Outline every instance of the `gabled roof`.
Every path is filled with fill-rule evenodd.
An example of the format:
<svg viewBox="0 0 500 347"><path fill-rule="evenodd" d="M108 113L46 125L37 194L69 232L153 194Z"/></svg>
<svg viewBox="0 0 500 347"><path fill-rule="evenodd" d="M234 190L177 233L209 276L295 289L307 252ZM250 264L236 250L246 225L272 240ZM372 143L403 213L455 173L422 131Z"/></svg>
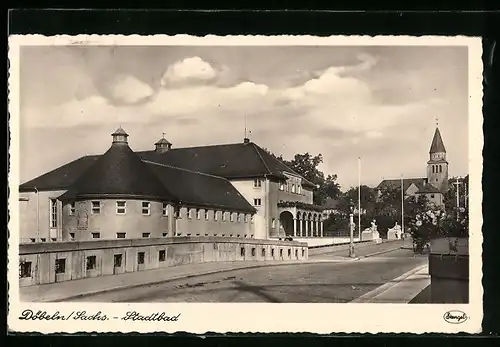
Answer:
<svg viewBox="0 0 500 347"><path fill-rule="evenodd" d="M249 143L241 143L196 147L176 148L163 153L159 153L155 151L148 151L136 152L145 160L150 161L222 177L229 179L256 177L260 177L265 175L279 179L286 179L285 172L302 177L280 161L255 144L251 142ZM304 179L304 186L314 187L314 184Z"/></svg>
<svg viewBox="0 0 500 347"><path fill-rule="evenodd" d="M205 206L209 207L251 213L255 213L255 208L248 203L248 202L230 182L223 178L195 172L166 165L149 162L144 162L155 174L172 195L176 197L177 201L183 204L198 206L202 207Z"/></svg>
<svg viewBox="0 0 500 347"><path fill-rule="evenodd" d="M406 191L413 183L419 189L423 188L427 179L428 178L406 178L404 179L403 180L403 190ZM382 189L393 189L400 188L401 186L401 179L391 179L387 180L383 180L377 187L377 189L381 190Z"/></svg>
<svg viewBox="0 0 500 347"><path fill-rule="evenodd" d="M100 156L96 155L85 156L68 163L57 168L36 178L26 182L20 185L19 190L20 192L27 191L32 191L36 189L41 190L66 190L81 175L94 163L98 160Z"/></svg>
<svg viewBox="0 0 500 347"><path fill-rule="evenodd" d="M167 140L164 138L162 138L156 142L155 145L164 144L171 145L171 143Z"/></svg>
<svg viewBox="0 0 500 347"><path fill-rule="evenodd" d="M431 154L434 153L439 153L446 152L446 150L440 133L439 128L436 128L432 142L429 153Z"/></svg>
<svg viewBox="0 0 500 347"><path fill-rule="evenodd" d="M92 166L71 185L66 193L64 193L59 199L80 199L98 197L129 197L138 198L159 199L167 201L175 201L175 196L169 193L165 187L157 177L141 159L137 154L133 152L127 144L113 144L104 155L94 162Z"/></svg>
<svg viewBox="0 0 500 347"><path fill-rule="evenodd" d="M437 193L441 193L441 191L433 185L432 184L428 184L423 187L416 192L416 194L422 194Z"/></svg>
<svg viewBox="0 0 500 347"><path fill-rule="evenodd" d="M286 179L285 173L301 176L254 143L237 143L231 144L197 147L177 148L161 153L154 150L148 151L134 152L143 160L186 169L191 171L204 173L229 179L260 177L265 175L279 179ZM98 155L81 157L52 171L20 185L20 191L30 191L35 187L40 190L66 190L95 162L102 156ZM316 187L313 183L303 179L303 186Z"/></svg>

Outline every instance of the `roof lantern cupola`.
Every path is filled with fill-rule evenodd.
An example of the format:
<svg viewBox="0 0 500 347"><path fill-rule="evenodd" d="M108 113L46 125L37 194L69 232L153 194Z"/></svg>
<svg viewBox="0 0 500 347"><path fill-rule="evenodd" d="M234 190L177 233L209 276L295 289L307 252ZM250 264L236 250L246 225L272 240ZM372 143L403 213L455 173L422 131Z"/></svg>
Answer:
<svg viewBox="0 0 500 347"><path fill-rule="evenodd" d="M155 144L155 151L159 153L163 153L170 150L172 146L172 145L169 141L165 139L165 133L163 133L163 137L157 142Z"/></svg>
<svg viewBox="0 0 500 347"><path fill-rule="evenodd" d="M128 144L128 137L129 135L125 132L121 126L112 134L113 139L112 143L115 144Z"/></svg>

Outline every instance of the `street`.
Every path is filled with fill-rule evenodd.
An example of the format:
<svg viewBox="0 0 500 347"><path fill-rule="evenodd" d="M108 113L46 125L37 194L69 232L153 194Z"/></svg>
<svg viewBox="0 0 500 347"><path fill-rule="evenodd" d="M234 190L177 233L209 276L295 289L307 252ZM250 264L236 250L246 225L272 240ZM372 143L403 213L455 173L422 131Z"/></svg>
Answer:
<svg viewBox="0 0 500 347"><path fill-rule="evenodd" d="M357 251L357 255L367 255L377 251L384 250L389 252L354 261L322 262L284 265L231 271L176 280L155 285L150 285L120 290L74 299L69 301L91 302L261 302L278 303L282 302L295 303L343 303L348 302L427 262L427 256L415 255L411 250L401 249L389 251L393 245L384 245L361 247ZM345 257L347 250L309 256L311 260L331 260Z"/></svg>

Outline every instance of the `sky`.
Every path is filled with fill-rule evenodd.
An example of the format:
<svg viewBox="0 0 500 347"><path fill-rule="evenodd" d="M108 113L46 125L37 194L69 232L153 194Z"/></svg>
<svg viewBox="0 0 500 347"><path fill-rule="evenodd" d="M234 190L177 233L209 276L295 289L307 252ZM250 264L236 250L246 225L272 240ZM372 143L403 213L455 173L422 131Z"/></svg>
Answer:
<svg viewBox="0 0 500 347"><path fill-rule="evenodd" d="M183 147L242 142L245 135L245 123L253 142L287 159L298 153L322 154L324 160L320 168L326 174L336 174L343 191L358 183L358 157L361 157L361 182L374 187L383 179L405 177L424 177L431 143L437 120L446 147L451 176L468 174L468 47L382 46L219 46L25 46L20 49L20 181L24 182L84 155L104 153L111 144L111 133L121 125L129 135L129 144L133 150L151 150L163 134L176 147Z"/></svg>

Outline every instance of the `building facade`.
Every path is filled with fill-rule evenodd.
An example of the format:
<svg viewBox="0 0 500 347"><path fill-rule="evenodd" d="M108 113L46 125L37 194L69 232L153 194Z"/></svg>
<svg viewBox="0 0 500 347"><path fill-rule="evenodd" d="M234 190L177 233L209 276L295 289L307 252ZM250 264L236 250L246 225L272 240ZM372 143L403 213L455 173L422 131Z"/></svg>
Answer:
<svg viewBox="0 0 500 347"><path fill-rule="evenodd" d="M36 178L20 185L20 243L175 237L209 236L266 239L278 238L322 236L322 210L313 204L313 185L260 147L246 139L242 143L172 149L172 144L163 138L156 142L154 150L134 152L129 146L127 133L120 128L112 134L112 143L106 154L82 157Z"/></svg>
<svg viewBox="0 0 500 347"><path fill-rule="evenodd" d="M424 195L426 196L430 204L441 207L444 207L444 194L448 189L448 174L449 164L446 158L446 151L439 128L436 128L429 152L429 159L427 162L426 177L403 179L402 183L400 179L383 180L377 187L380 196L382 190L390 188L400 188L403 184L403 189L405 198L411 197L415 196L417 198Z"/></svg>

